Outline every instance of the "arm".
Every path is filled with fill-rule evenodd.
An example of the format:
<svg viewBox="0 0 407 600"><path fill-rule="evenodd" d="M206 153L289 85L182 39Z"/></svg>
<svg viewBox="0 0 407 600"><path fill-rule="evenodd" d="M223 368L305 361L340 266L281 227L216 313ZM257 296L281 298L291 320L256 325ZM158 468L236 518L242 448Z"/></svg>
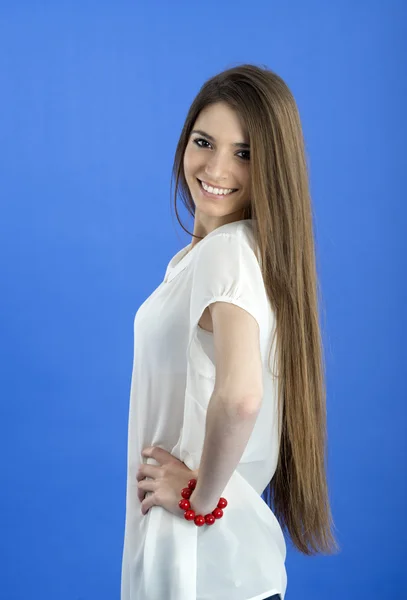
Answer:
<svg viewBox="0 0 407 600"><path fill-rule="evenodd" d="M201 460L197 475L197 486L190 498L191 507L197 514L206 514L214 509L228 482L240 461L256 422L262 399L262 365L259 338L259 327L253 316L235 304L227 302L215 302L209 306L211 316L214 338L216 373L215 387L207 409L205 436Z"/></svg>
<svg viewBox="0 0 407 600"><path fill-rule="evenodd" d="M214 509L227 484L239 462L252 432L258 415L258 410L249 407L249 403L230 403L214 393L211 398L207 410L205 438L201 460L197 475L197 486L190 498L191 507L196 513L205 515ZM250 405L259 404L258 399Z"/></svg>

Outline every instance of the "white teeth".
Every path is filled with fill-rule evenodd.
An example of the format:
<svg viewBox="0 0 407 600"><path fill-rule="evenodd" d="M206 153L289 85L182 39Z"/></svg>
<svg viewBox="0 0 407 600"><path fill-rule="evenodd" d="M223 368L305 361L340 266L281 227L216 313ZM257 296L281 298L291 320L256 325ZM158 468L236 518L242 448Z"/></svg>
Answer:
<svg viewBox="0 0 407 600"><path fill-rule="evenodd" d="M213 193L219 195L226 195L234 191L233 189L224 189L214 188L211 186L206 185L205 183L201 181L201 184L204 189L210 193Z"/></svg>

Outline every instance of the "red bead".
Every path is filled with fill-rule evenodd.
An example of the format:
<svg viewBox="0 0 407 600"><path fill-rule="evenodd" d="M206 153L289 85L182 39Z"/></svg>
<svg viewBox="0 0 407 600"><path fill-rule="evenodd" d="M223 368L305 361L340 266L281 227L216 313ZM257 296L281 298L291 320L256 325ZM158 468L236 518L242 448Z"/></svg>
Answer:
<svg viewBox="0 0 407 600"><path fill-rule="evenodd" d="M182 498L179 502L179 506L184 512L184 518L189 521L194 520L196 526L200 527L206 523L208 525L213 525L216 519L219 519L223 517L223 510L228 504L227 500L222 497L219 500L216 508L210 513L204 516L200 514L196 515L194 510L191 509L189 499L196 486L196 479L191 479L188 483L188 487L181 490L181 494Z"/></svg>
<svg viewBox="0 0 407 600"><path fill-rule="evenodd" d="M206 524L211 525L213 525L215 521L215 516L214 518L213 514L209 514L205 515L205 520Z"/></svg>
<svg viewBox="0 0 407 600"><path fill-rule="evenodd" d="M189 499L192 493L192 490L189 488L183 488L181 492L181 496L186 499Z"/></svg>

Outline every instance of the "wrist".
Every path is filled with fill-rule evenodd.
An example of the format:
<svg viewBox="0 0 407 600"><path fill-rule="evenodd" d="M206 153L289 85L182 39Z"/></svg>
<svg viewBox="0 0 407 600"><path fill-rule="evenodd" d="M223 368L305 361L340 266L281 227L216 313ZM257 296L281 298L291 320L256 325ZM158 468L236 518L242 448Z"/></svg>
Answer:
<svg viewBox="0 0 407 600"><path fill-rule="evenodd" d="M179 506L184 512L185 519L189 521L194 520L195 524L199 527L205 524L209 525L213 525L216 519L219 519L223 517L223 510L228 504L227 500L221 496L217 501L216 507L212 509L212 499L210 504L201 500L199 496L198 482L196 477L195 477L188 481L188 487L181 490L181 494L182 498L179 502Z"/></svg>
<svg viewBox="0 0 407 600"><path fill-rule="evenodd" d="M205 515L211 513L216 507L216 501L213 503L209 503L202 498L199 493L199 489L195 488L192 493L189 499L192 511L193 509L197 515L198 514Z"/></svg>
<svg viewBox="0 0 407 600"><path fill-rule="evenodd" d="M193 479L196 479L196 485L189 499L191 505L191 509L194 510L196 514L200 514L205 515L212 512L217 506L218 500L219 502L219 497L212 497L212 495L208 494L208 490L203 489L199 477L199 469L194 471Z"/></svg>

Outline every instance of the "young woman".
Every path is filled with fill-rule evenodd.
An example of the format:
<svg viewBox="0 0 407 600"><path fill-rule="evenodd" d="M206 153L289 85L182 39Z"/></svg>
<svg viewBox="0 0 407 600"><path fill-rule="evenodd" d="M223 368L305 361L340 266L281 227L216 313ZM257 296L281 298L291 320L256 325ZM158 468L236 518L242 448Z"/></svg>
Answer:
<svg viewBox="0 0 407 600"><path fill-rule="evenodd" d="M193 240L170 260L163 281L138 310L134 322L134 353L129 414L126 516L120 600L256 600L284 598L287 588L285 531L297 549L304 554L333 553L338 549L333 533L325 470L326 418L323 358L318 314L317 281L311 205L302 131L296 103L283 79L268 69L246 64L223 71L206 82L191 105L175 152L175 205L178 192L194 220ZM260 496L266 490L267 504Z"/></svg>

